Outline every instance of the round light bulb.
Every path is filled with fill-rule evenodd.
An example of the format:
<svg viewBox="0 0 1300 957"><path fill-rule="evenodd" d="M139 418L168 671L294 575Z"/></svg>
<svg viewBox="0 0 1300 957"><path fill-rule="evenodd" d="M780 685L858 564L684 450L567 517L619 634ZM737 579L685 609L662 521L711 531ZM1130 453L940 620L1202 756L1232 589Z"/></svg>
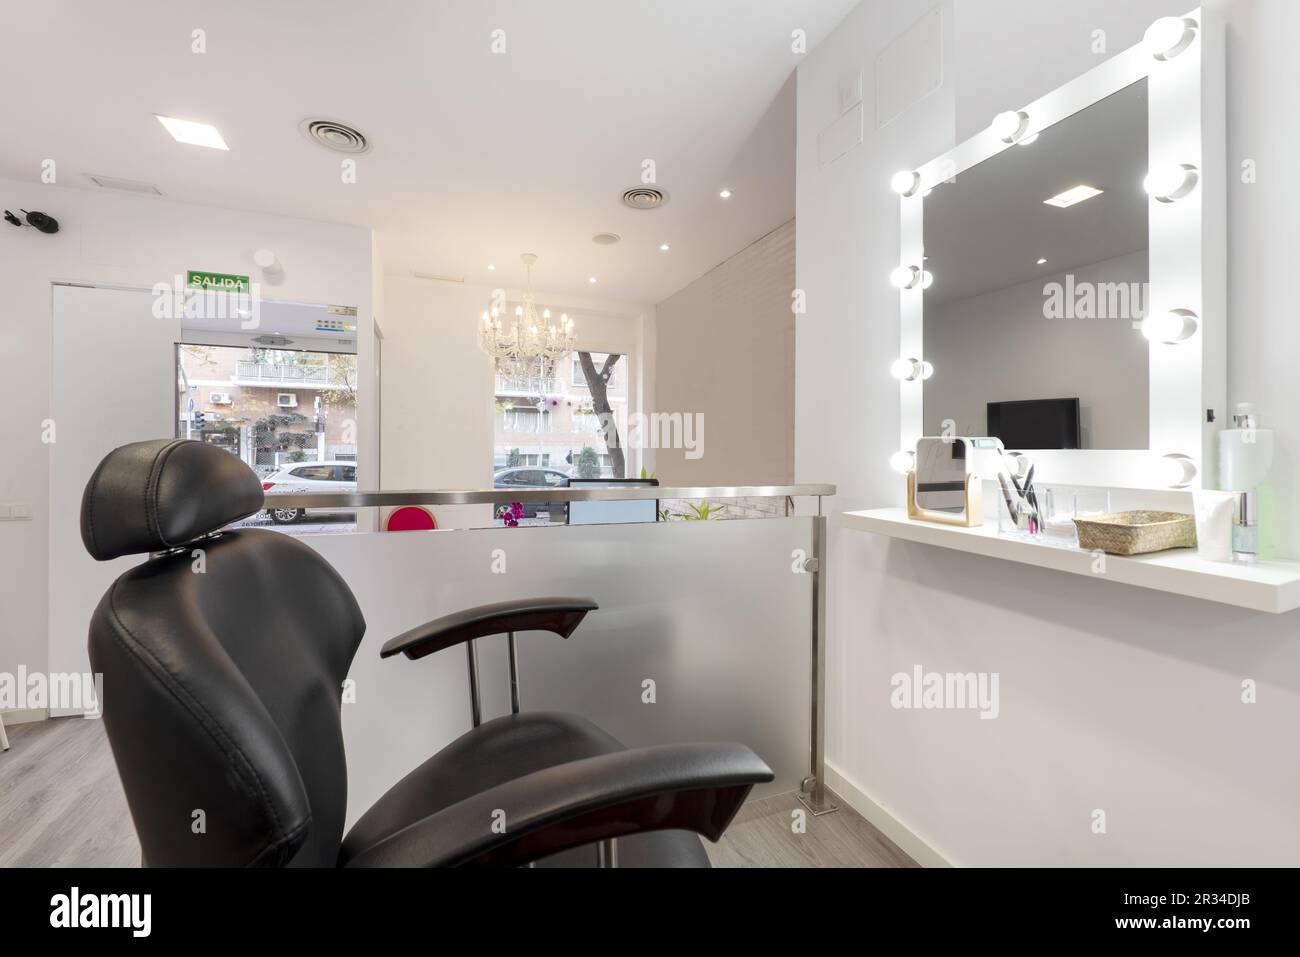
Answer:
<svg viewBox="0 0 1300 957"><path fill-rule="evenodd" d="M1014 143L1022 137L1027 131L1029 117L1024 111L1005 111L997 115L994 119L991 127L994 133L1004 142L1009 144Z"/></svg>
<svg viewBox="0 0 1300 957"><path fill-rule="evenodd" d="M920 278L920 270L914 266L906 265L898 267L891 271L889 278L890 283L897 289L902 290L911 288L916 285Z"/></svg>
<svg viewBox="0 0 1300 957"><path fill-rule="evenodd" d="M1189 456L1178 453L1170 453L1160 457L1156 464L1157 475L1155 484L1162 486L1178 489L1187 488L1195 482L1198 472L1197 464Z"/></svg>
<svg viewBox="0 0 1300 957"><path fill-rule="evenodd" d="M542 316L544 320L548 320L551 318L551 314L548 308L544 308Z"/></svg>
<svg viewBox="0 0 1300 957"><path fill-rule="evenodd" d="M910 196L915 193L920 181L920 175L914 171L908 170L895 173L890 182L891 189L896 193L902 196Z"/></svg>
<svg viewBox="0 0 1300 957"><path fill-rule="evenodd" d="M1143 46L1152 57L1162 61L1169 60L1183 52L1195 39L1197 24L1195 20L1176 17L1163 17L1150 24L1144 35Z"/></svg>
<svg viewBox="0 0 1300 957"><path fill-rule="evenodd" d="M523 315L523 311L522 306L517 306L515 312L515 316L520 319Z"/></svg>
<svg viewBox="0 0 1300 957"><path fill-rule="evenodd" d="M1195 314L1186 309L1175 309L1146 317L1142 322L1141 329L1143 336L1150 341L1172 344L1184 341L1195 333L1198 324Z"/></svg>
<svg viewBox="0 0 1300 957"><path fill-rule="evenodd" d="M1004 461L1009 475L1018 480L1026 478L1030 464L1028 458L1019 452L1013 451L1006 454Z"/></svg>
<svg viewBox="0 0 1300 957"><path fill-rule="evenodd" d="M889 460L890 467L895 471L901 474L905 475L912 470L914 463L915 456L913 452L901 450L892 454Z"/></svg>
<svg viewBox="0 0 1300 957"><path fill-rule="evenodd" d="M1198 183L1199 174L1194 166L1187 164L1174 164L1152 168L1143 182L1144 190L1157 201L1171 203L1188 195Z"/></svg>
<svg viewBox="0 0 1300 957"><path fill-rule="evenodd" d="M900 381L912 381L919 377L921 363L917 360L910 358L900 358L891 363L890 372L893 377Z"/></svg>

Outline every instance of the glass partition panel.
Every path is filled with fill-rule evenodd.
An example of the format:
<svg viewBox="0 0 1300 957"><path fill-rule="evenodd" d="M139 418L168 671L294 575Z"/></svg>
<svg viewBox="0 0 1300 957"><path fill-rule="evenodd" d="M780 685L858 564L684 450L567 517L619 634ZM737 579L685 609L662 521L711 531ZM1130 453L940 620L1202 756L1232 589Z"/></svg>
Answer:
<svg viewBox="0 0 1300 957"><path fill-rule="evenodd" d="M323 536L306 540L338 569L358 597L369 627L352 669L356 700L342 708L349 761L350 815L355 816L401 776L470 727L464 648L453 648L417 661L378 658L385 640L422 622L475 604L542 595L588 595L601 604L567 641L543 632L518 636L522 710L564 710L586 716L629 746L696 741L740 741L752 747L777 773L761 794L794 790L810 768L810 688L813 576L793 569L812 549L812 517L793 517L768 521L698 522L584 526L549 530L525 527L447 531L430 534ZM509 712L507 641L503 635L478 640L485 720Z"/></svg>

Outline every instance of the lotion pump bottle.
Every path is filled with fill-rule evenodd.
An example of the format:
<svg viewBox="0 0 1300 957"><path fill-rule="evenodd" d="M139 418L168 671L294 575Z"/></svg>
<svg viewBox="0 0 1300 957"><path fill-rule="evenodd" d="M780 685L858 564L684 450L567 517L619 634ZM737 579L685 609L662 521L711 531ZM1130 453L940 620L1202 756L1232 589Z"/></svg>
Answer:
<svg viewBox="0 0 1300 957"><path fill-rule="evenodd" d="M1221 487L1225 490L1253 492L1264 480L1271 466L1274 452L1274 430L1258 428L1258 418L1252 403L1238 403L1233 416L1233 428L1223 430L1219 436L1219 475Z"/></svg>

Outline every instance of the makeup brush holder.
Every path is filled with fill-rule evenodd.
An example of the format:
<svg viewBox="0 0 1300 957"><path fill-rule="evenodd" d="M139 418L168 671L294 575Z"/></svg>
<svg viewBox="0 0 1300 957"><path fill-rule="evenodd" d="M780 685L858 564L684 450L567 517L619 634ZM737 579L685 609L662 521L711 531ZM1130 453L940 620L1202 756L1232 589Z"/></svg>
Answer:
<svg viewBox="0 0 1300 957"><path fill-rule="evenodd" d="M1011 489L1011 505L1016 509L1014 514L1008 505L1006 494L998 493L998 535L1065 547L1078 547L1078 534L1074 519L1104 514L1110 512L1110 492L1103 489L1056 485L1039 485L1035 487L1037 508L1015 489Z"/></svg>

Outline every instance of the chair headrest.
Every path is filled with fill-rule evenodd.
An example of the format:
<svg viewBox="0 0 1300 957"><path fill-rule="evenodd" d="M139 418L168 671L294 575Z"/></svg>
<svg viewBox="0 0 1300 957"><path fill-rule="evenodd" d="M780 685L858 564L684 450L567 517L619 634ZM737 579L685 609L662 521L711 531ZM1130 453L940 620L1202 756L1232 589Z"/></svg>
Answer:
<svg viewBox="0 0 1300 957"><path fill-rule="evenodd" d="M108 453L92 476L83 495L80 524L83 543L92 557L102 561L125 555L158 551L182 545L260 510L264 505L264 495L258 475L237 457L216 446L191 440L163 439L128 444Z"/></svg>

